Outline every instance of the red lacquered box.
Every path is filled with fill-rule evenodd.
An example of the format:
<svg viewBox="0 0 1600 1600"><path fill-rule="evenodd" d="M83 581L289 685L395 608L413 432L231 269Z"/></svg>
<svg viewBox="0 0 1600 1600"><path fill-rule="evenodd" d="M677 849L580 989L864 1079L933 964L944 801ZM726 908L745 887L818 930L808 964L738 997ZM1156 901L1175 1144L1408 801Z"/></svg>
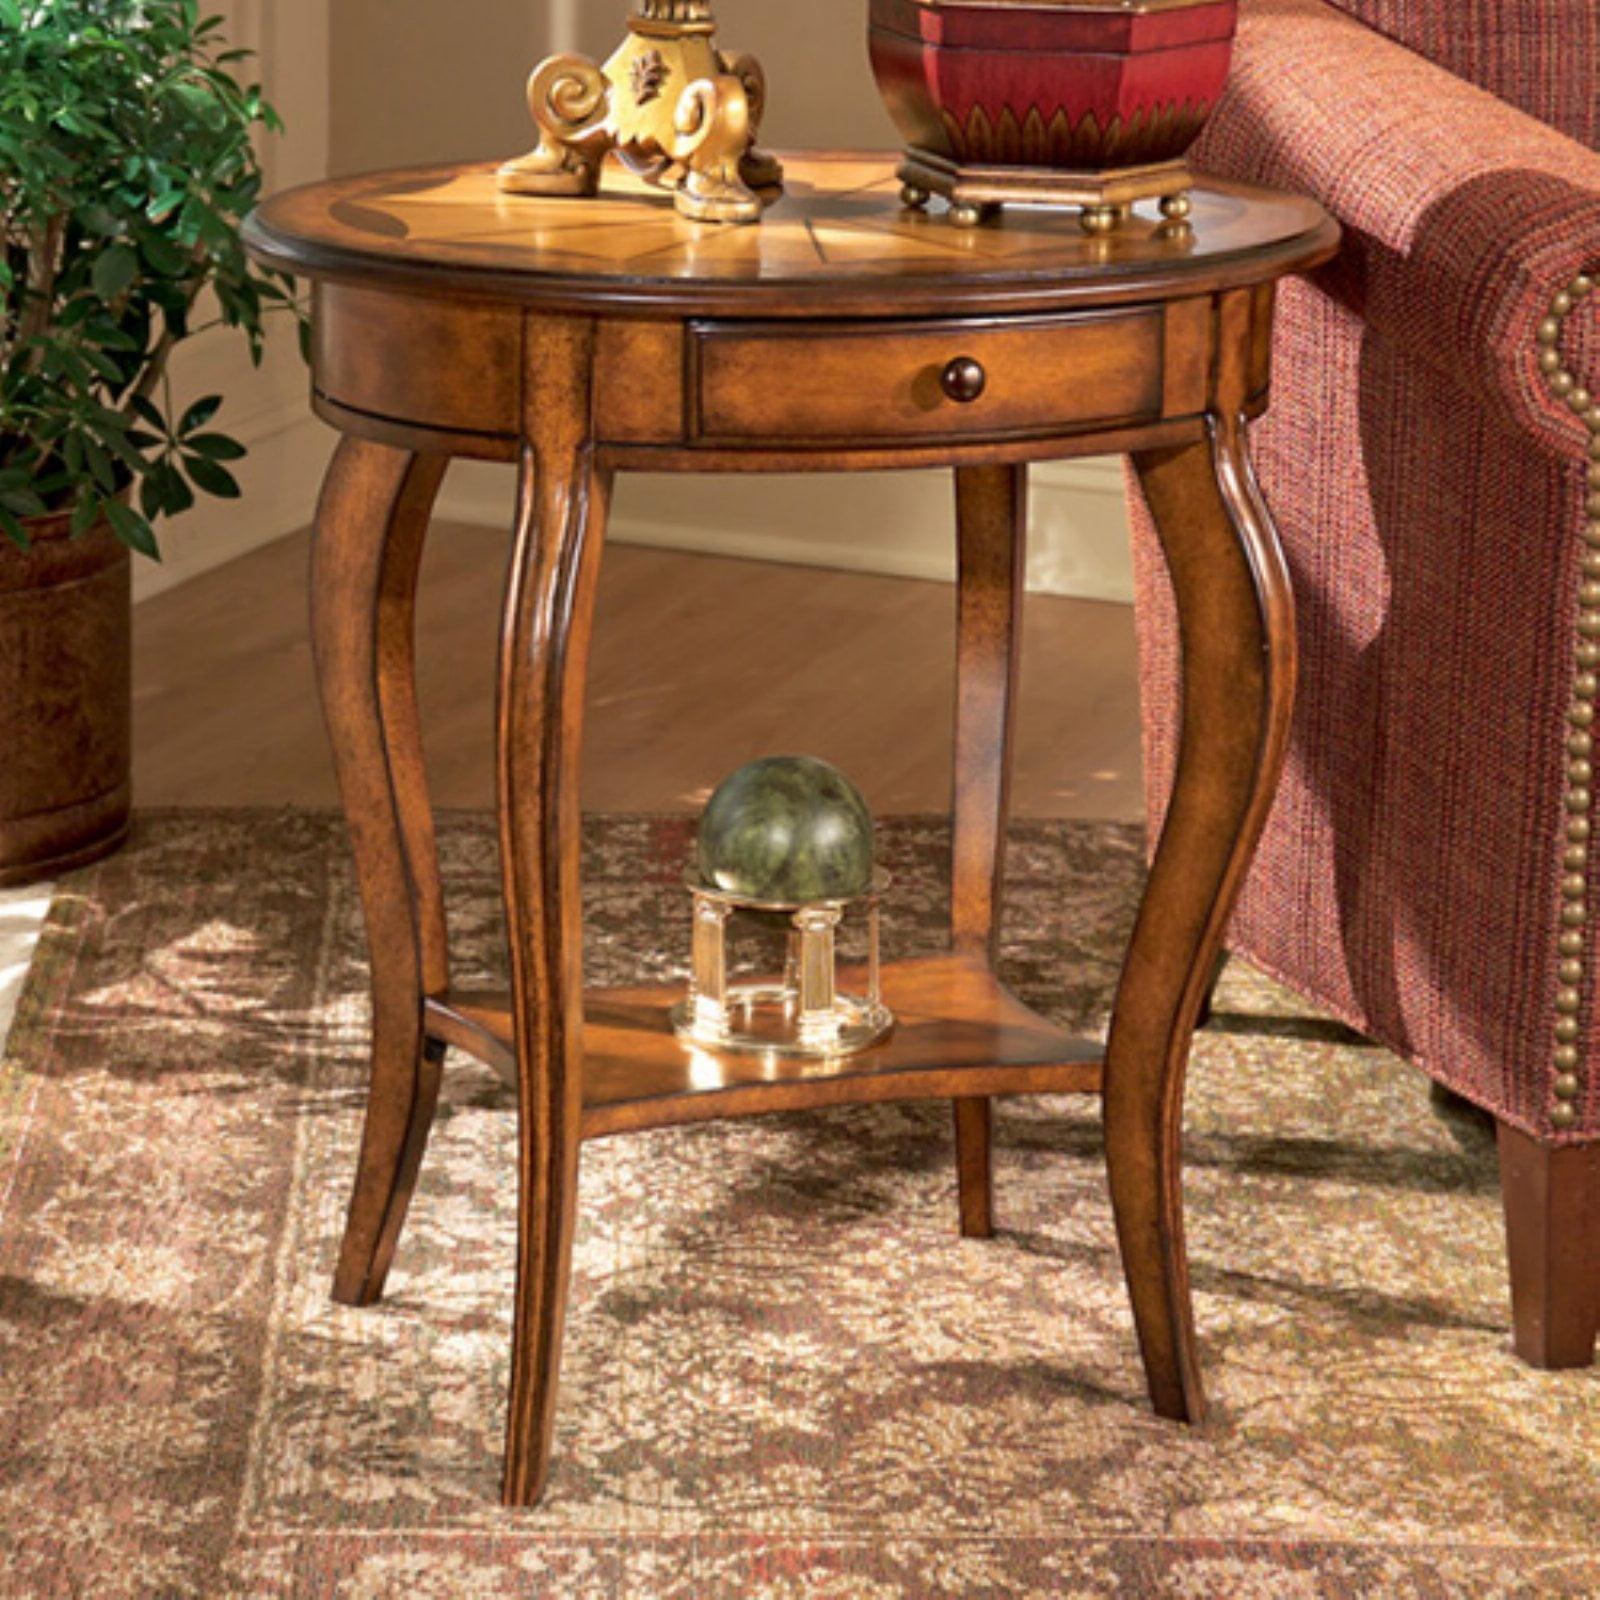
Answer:
<svg viewBox="0 0 1600 1600"><path fill-rule="evenodd" d="M891 114L909 143L902 174L908 204L923 204L932 193L950 199L954 221L971 225L1006 200L1082 205L1089 231L1109 231L1136 199L1160 197L1169 218L1185 216L1191 179L1183 157L1207 120L1229 76L1239 0L870 0L870 42L874 72Z"/></svg>

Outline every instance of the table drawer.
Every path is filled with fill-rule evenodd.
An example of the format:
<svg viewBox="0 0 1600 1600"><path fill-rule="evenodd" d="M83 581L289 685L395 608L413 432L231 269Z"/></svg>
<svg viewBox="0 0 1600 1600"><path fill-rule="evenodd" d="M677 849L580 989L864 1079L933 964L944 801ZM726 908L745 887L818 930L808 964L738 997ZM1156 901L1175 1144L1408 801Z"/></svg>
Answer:
<svg viewBox="0 0 1600 1600"><path fill-rule="evenodd" d="M778 442L851 445L925 438L1042 436L1084 425L1153 419L1162 415L1164 322L1160 309L1002 322L978 321L806 324L697 323L690 330L691 430L701 442Z"/></svg>

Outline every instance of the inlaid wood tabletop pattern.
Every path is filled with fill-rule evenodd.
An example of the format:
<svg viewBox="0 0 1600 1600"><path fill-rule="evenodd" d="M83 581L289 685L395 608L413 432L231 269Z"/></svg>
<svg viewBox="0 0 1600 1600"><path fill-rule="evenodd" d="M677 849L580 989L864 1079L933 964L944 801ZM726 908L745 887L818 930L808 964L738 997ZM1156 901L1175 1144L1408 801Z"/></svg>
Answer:
<svg viewBox="0 0 1600 1600"><path fill-rule="evenodd" d="M778 290L842 311L883 309L886 289L906 315L940 311L957 289L966 310L1075 303L1123 297L1134 287L1180 294L1260 280L1274 258L1301 261L1330 233L1326 217L1312 201L1231 184L1197 188L1190 225L1165 222L1153 202L1139 207L1112 238L1088 237L1070 208L1014 207L989 226L959 230L943 217L902 208L893 158L888 155L785 155L786 189L757 227L720 227L683 220L667 197L615 163L608 164L601 196L583 202L502 194L492 166L430 168L359 176L290 191L269 201L248 226L252 249L279 265L320 278L405 281L447 278L457 294L477 278L487 292L543 304L671 305L691 301L698 312L732 309L726 300Z"/></svg>

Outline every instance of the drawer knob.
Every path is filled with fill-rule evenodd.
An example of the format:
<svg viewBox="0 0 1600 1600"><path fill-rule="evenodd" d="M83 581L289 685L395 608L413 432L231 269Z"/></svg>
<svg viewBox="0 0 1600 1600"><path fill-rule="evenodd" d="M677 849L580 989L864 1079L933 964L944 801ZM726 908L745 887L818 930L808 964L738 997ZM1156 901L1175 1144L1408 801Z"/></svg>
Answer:
<svg viewBox="0 0 1600 1600"><path fill-rule="evenodd" d="M966 404L974 402L982 396L987 384L987 375L982 365L975 359L963 356L953 360L945 367L941 376L941 385L946 396L957 403Z"/></svg>

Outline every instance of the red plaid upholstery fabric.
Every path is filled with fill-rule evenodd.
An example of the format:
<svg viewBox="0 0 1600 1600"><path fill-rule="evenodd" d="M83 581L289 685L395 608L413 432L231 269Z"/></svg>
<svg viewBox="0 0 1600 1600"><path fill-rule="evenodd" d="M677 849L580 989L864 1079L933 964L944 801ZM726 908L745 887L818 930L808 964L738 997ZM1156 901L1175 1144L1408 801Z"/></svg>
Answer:
<svg viewBox="0 0 1600 1600"><path fill-rule="evenodd" d="M1320 0L1246 0L1237 76L1200 152L1209 170L1315 194L1347 227L1347 250L1314 281L1285 286L1277 335L1273 408L1251 435L1264 490L1281 529L1297 589L1304 671L1287 775L1230 936L1230 946L1499 1117L1552 1143L1600 1137L1600 1026L1595 1022L1596 918L1588 925L1580 1121L1562 1134L1551 1123L1567 773L1566 711L1573 695L1588 435L1539 373L1535 332L1555 293L1600 259L1600 156ZM1451 29L1484 37L1448 41L1452 62L1472 59L1487 81L1527 63L1517 100L1541 105L1534 77L1548 71L1579 79L1591 112L1600 98L1600 29L1586 13L1577 35L1537 49L1527 19L1578 12L1578 6L1360 0L1365 15L1430 50ZM1150 814L1158 826L1176 752L1177 664L1170 596L1159 550L1134 494ZM1569 321L1568 364L1600 386L1600 309L1592 301ZM1570 81L1548 91L1552 108L1580 94Z"/></svg>
<svg viewBox="0 0 1600 1600"><path fill-rule="evenodd" d="M1592 148L1600 148L1600 96L1595 91L1594 65L1600 58L1600 8L1591 0L1335 0L1339 7L1434 62Z"/></svg>

